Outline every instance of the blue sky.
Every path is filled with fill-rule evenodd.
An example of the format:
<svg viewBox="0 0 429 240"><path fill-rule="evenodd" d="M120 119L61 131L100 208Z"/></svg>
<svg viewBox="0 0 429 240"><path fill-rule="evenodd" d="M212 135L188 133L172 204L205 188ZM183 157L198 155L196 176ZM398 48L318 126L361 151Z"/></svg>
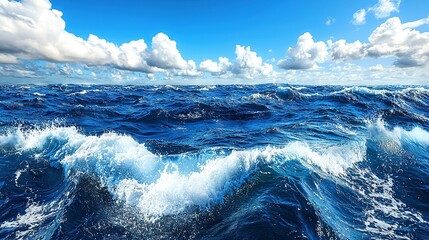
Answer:
<svg viewBox="0 0 429 240"><path fill-rule="evenodd" d="M379 0L273 1L212 1L146 1L130 0L126 1L36 0L10 1L0 0L0 45L6 46L0 49L0 82L61 82L179 84L248 83L280 82L314 84L429 84L428 72L429 46L428 26L429 0ZM125 50L121 44L143 39ZM392 30L398 32L386 38L385 34ZM361 10L361 19L354 17ZM417 23L413 25L404 24L410 22ZM418 44L408 45L418 40ZM373 34L378 29L379 35ZM374 36L371 43L369 36Z"/></svg>

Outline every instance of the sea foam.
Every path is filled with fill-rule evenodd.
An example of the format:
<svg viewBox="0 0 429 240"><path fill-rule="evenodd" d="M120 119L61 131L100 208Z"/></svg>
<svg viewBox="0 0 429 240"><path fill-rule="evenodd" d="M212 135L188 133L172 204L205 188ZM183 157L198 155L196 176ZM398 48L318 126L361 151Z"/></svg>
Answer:
<svg viewBox="0 0 429 240"><path fill-rule="evenodd" d="M406 130L398 126L394 127L391 129L388 128L386 123L382 119L378 119L375 121L367 121L368 134L371 139L381 142L388 145L394 143L400 147L404 144L408 143L412 143L417 144L423 147L429 147L429 133L423 129L419 127L415 127L410 130Z"/></svg>
<svg viewBox="0 0 429 240"><path fill-rule="evenodd" d="M180 213L196 207L203 210L208 209L212 206L223 202L225 197L243 184L263 165L280 165L288 161L298 161L316 171L321 171L329 175L340 176L346 174L346 170L365 157L365 142L333 146L315 146L302 142L292 142L284 146L278 147L268 146L260 149L238 150L228 150L221 153L214 151L210 153L183 154L176 156L159 156L151 153L144 145L139 143L129 136L115 133L106 133L99 136L87 136L82 134L74 127L50 127L26 131L16 129L0 137L0 146L12 145L20 152L34 152L35 158L42 155L50 159L53 165L60 164L67 176L71 178L82 173L94 176L110 191L113 197L119 201L131 206L137 207L145 217L150 218Z"/></svg>

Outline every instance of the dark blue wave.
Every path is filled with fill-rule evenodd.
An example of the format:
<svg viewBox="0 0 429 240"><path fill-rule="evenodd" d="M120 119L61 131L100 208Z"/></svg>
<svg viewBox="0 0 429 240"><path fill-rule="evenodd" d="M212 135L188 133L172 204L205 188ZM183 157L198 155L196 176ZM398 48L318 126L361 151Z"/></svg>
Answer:
<svg viewBox="0 0 429 240"><path fill-rule="evenodd" d="M422 87L353 87L268 85L248 86L137 86L21 85L0 87L0 239L372 239L428 239L429 233L429 89Z"/></svg>

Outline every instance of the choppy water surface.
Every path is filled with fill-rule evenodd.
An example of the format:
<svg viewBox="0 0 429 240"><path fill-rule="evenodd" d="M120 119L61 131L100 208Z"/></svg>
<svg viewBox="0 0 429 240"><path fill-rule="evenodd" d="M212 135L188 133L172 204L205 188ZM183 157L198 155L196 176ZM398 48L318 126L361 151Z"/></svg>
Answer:
<svg viewBox="0 0 429 240"><path fill-rule="evenodd" d="M283 85L239 86L91 86L61 85L29 86L0 86L0 239L260 239L429 239L429 89L422 87L303 87Z"/></svg>

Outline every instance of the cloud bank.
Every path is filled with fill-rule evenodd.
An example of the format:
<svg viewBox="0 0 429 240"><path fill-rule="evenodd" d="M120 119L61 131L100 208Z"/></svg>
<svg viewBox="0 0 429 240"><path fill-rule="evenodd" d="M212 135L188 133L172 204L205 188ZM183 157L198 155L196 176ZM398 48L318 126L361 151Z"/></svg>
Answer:
<svg viewBox="0 0 429 240"><path fill-rule="evenodd" d="M277 68L289 71L279 72L248 46L235 45L235 58L220 57L216 60L207 59L198 64L193 60L184 58L178 48L176 42L163 33L156 34L148 43L141 39L118 45L91 34L85 39L68 32L60 11L53 9L49 0L24 0L20 1L0 0L0 76L30 78L52 74L70 77L78 77L86 75L93 79L103 75L101 71L111 69L107 77L118 80L139 79L141 75L130 77L127 71L131 74L140 73L151 81L163 75L164 79L173 79L178 76L201 78L210 77L217 79L236 78L246 80L281 77L296 75L296 70L320 70L329 63L339 64L367 58L394 58L393 65L399 69L429 65L429 32L420 32L418 28L429 23L429 17L412 22L404 23L397 17L389 18L372 32L366 41L349 42L345 39L325 41L313 38L312 34L307 32L298 37L295 46L288 48L283 59L277 60ZM372 14L376 18L385 18L396 12L399 12L400 0L380 0L374 6L357 11L353 17L353 24L358 25L365 24L368 15ZM367 69L375 73L387 69L379 64ZM46 66L31 64L33 60L46 61ZM331 25L336 21L329 17L325 24Z"/></svg>
<svg viewBox="0 0 429 240"><path fill-rule="evenodd" d="M366 58L374 58L393 57L396 59L394 65L401 68L408 67L426 66L429 65L429 32L419 32L416 28L429 24L429 17L413 22L403 23L397 16L389 19L374 30L368 38L368 43L362 43L358 41L350 43L343 39L334 42L330 40L326 43L322 42L314 42L310 33L306 33L299 37L296 47L290 48L286 54L288 58L278 61L278 67L285 69L311 69L317 67L316 63L321 63L330 61L337 62L344 62Z"/></svg>
<svg viewBox="0 0 429 240"><path fill-rule="evenodd" d="M52 9L51 3L47 0L32 0L14 1L0 0L0 7L0 54L0 63L17 63L19 59L42 60L57 62L77 62L92 65L108 65L115 68L150 73L172 69L185 71L194 69L196 65L184 60L176 46L176 41L170 40L167 35L160 33L153 37L150 50L143 39L132 41L118 46L92 34L85 40L70 33L65 30L66 23L62 18L62 12Z"/></svg>

